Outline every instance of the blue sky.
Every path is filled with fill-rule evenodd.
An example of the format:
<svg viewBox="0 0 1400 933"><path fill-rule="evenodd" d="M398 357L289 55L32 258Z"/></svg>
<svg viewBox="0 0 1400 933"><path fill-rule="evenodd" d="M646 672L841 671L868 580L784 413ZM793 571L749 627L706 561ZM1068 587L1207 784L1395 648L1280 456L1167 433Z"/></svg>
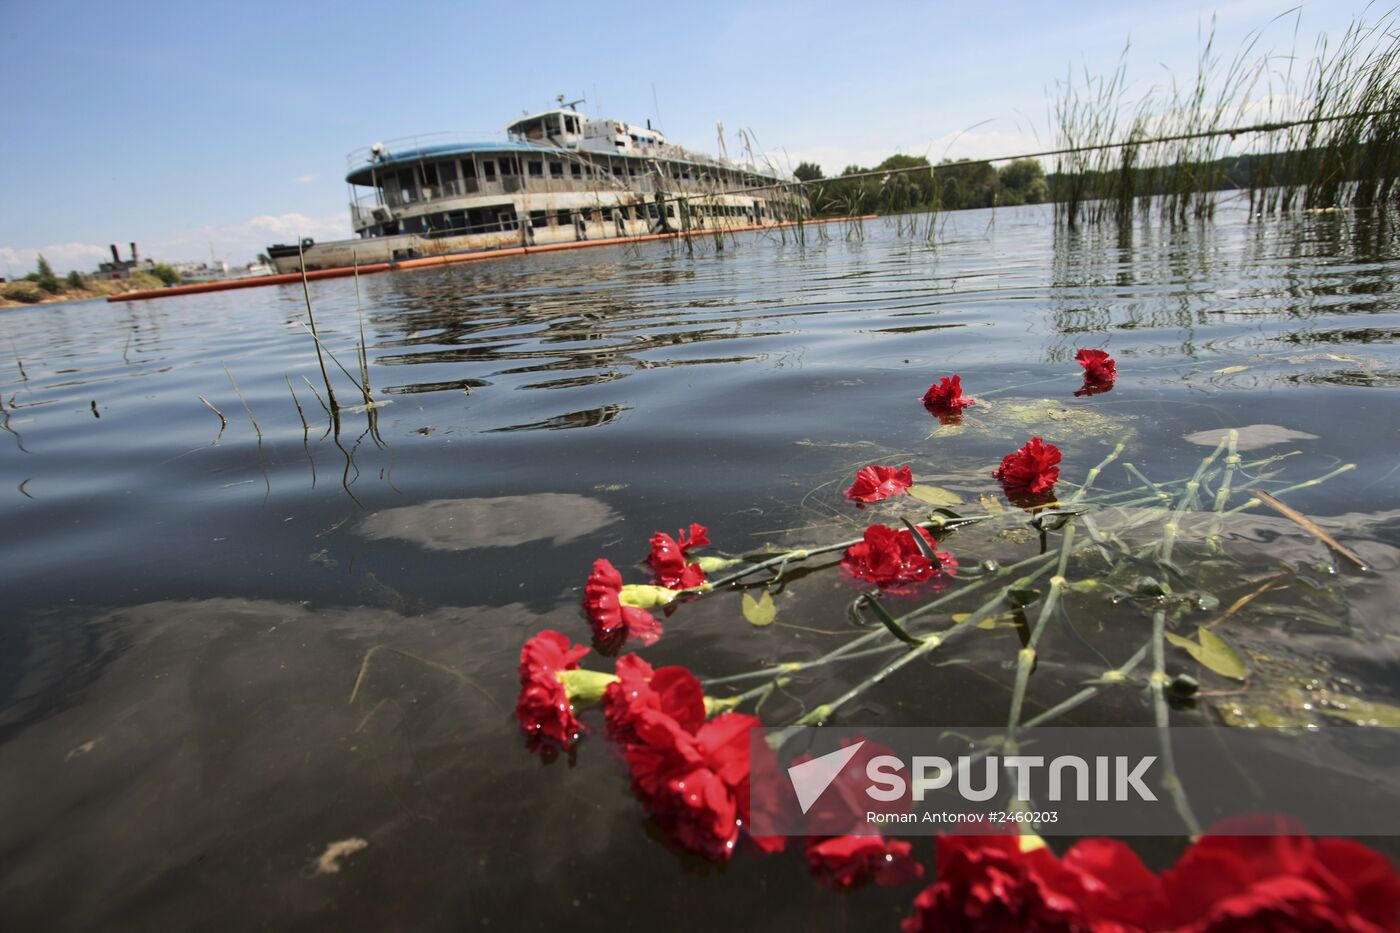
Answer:
<svg viewBox="0 0 1400 933"><path fill-rule="evenodd" d="M1069 68L1111 71L1130 39L1130 72L1143 87L1170 74L1193 75L1199 32L1216 15L1217 46L1232 55L1246 36L1289 8L1287 2L1244 0L1209 5L1171 0L1122 4L1069 1L1046 3L584 3L256 2L210 4L0 0L0 275L27 271L41 249L59 270L92 267L110 242L138 241L145 254L172 261L208 258L210 240L219 258L247 262L263 245L302 234L325 238L348 233L344 155L378 140L444 130L493 132L525 109L543 109L559 93L589 99L580 109L640 123L651 116L675 142L712 152L717 123L753 131L761 148L792 164L810 158L832 173L851 163L871 164L892 153L985 157L1023 150L1046 138L1047 91ZM1339 37L1362 3L1304 3L1296 47L1309 53L1319 31ZM1268 27L1263 44L1284 53L1294 46L1294 17Z"/></svg>

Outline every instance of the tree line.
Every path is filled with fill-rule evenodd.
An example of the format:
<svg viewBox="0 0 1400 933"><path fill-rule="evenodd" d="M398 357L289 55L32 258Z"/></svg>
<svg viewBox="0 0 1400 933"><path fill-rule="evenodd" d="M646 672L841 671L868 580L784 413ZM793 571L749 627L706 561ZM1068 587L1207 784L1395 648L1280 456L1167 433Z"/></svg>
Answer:
<svg viewBox="0 0 1400 933"><path fill-rule="evenodd" d="M1049 200L1049 184L1041 164L1035 159L1018 159L998 168L987 163L946 159L934 166L926 157L893 155L872 169L850 164L836 177L826 178L818 165L807 161L798 165L793 175L806 183L813 210L817 215L847 215L922 210L955 210L1040 203Z"/></svg>

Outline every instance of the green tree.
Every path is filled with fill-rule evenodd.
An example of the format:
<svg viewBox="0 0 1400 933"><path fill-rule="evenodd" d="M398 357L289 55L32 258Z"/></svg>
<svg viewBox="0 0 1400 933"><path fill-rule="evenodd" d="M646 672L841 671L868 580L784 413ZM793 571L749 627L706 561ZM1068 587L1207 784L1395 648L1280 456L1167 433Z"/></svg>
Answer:
<svg viewBox="0 0 1400 933"><path fill-rule="evenodd" d="M823 172L819 165L809 162L800 162L794 171L794 176L799 180L805 182L817 181L824 178Z"/></svg>
<svg viewBox="0 0 1400 933"><path fill-rule="evenodd" d="M71 289L82 289L85 283L81 274L76 270L71 270L65 280L66 286Z"/></svg>
<svg viewBox="0 0 1400 933"><path fill-rule="evenodd" d="M1043 203L1048 197L1048 184L1043 169L1038 161L1033 159L1020 159L1003 166L998 173L1001 192L1000 203L1008 205Z"/></svg>
<svg viewBox="0 0 1400 933"><path fill-rule="evenodd" d="M179 284L181 277L179 273L171 266L165 263L158 263L153 266L150 272L166 286L171 286Z"/></svg>
<svg viewBox="0 0 1400 933"><path fill-rule="evenodd" d="M40 254L37 258L36 269L33 280L42 290L50 294L56 294L62 290L61 284L47 260Z"/></svg>

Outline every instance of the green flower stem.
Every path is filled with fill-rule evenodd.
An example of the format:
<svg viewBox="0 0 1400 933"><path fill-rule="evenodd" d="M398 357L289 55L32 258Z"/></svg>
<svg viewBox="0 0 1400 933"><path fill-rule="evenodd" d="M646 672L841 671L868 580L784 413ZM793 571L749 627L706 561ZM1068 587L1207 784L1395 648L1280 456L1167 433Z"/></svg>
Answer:
<svg viewBox="0 0 1400 933"><path fill-rule="evenodd" d="M1176 771L1170 733L1169 711L1165 693L1169 680L1165 672L1165 609L1158 608L1153 614L1152 656L1153 660L1153 671L1150 680L1159 745L1165 773L1164 785L1172 797L1176 809L1193 837L1201 834L1200 826L1191 807L1183 785Z"/></svg>
<svg viewBox="0 0 1400 933"><path fill-rule="evenodd" d="M1187 483L1184 492L1179 499L1165 527L1160 551L1162 564L1169 566L1179 527L1180 517L1196 499L1201 477L1226 447L1227 439L1223 438L1212 452L1201 461L1191 479Z"/></svg>
<svg viewBox="0 0 1400 933"><path fill-rule="evenodd" d="M1127 437L1120 439L1113 450L1098 464L1088 471L1084 481L1073 494L1068 501L1069 505L1078 501L1089 491L1101 472L1105 468L1121 455L1127 444Z"/></svg>
<svg viewBox="0 0 1400 933"><path fill-rule="evenodd" d="M971 629L1009 604L1008 596L1011 591L1024 588L1034 582L1048 570L1048 561L1047 566L1036 572L1016 579L963 620L940 632L925 636L919 645L908 650L904 654L885 665L869 678L852 687L836 698L813 709L769 740L776 749L798 728L823 724L842 707L905 666L939 648L953 636Z"/></svg>
<svg viewBox="0 0 1400 933"><path fill-rule="evenodd" d="M1224 519L1223 511L1231 490L1233 475L1240 462L1240 458L1237 450L1238 430L1232 429L1228 433L1226 466L1222 483L1216 494L1214 508L1215 515L1212 520L1206 539L1207 546L1214 551L1218 551L1221 539L1221 530Z"/></svg>
<svg viewBox="0 0 1400 933"><path fill-rule="evenodd" d="M861 651L849 652L834 657L831 653L806 662L791 662L742 673L701 680L701 685L706 688L761 678L780 677L784 675L803 671L837 661L853 660L886 653L900 646L896 643L883 645Z"/></svg>
<svg viewBox="0 0 1400 933"><path fill-rule="evenodd" d="M1035 665L1037 645L1051 616L1057 607L1061 594L1069 584L1065 576L1069 558L1072 552L1075 534L1075 525L1072 520L1063 530L1055 575L1051 578L1049 591L1042 602L1036 622L1024 647L1018 652L1016 676L1008 722L1007 742L1014 741L1015 732L1019 721L1031 671ZM1120 444L1113 456L1122 448Z"/></svg>
<svg viewBox="0 0 1400 933"><path fill-rule="evenodd" d="M1054 720L1081 705L1096 695L1105 686L1130 682L1128 675L1146 658L1151 644L1146 642L1138 651L1119 667L1105 673L1098 683L1090 684L1063 701L1024 722L1021 728L1032 728Z"/></svg>
<svg viewBox="0 0 1400 933"><path fill-rule="evenodd" d="M885 628L879 627L813 660L772 666L748 672L701 680L702 685L706 687L806 670L834 662L867 657L901 647L898 642L873 648L864 648L873 642L891 636ZM941 607L964 596L985 588L996 580L1008 574L1037 565L1045 565L1047 570L1052 557L1046 555L1035 556L1001 568L985 577L947 594L898 618L901 625L928 614Z"/></svg>
<svg viewBox="0 0 1400 933"><path fill-rule="evenodd" d="M1275 491L1274 495L1279 495L1320 484L1356 468L1356 464L1345 464L1327 473L1314 479L1291 485ZM1226 516L1248 509L1256 507L1263 503L1258 498L1252 498L1244 503L1226 511Z"/></svg>

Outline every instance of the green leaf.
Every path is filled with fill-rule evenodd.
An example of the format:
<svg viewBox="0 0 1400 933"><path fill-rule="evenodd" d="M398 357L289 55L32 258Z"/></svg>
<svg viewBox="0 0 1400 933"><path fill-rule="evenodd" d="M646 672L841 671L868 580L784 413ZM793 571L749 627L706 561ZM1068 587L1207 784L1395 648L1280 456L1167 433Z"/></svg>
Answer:
<svg viewBox="0 0 1400 933"><path fill-rule="evenodd" d="M776 615L776 607L769 592L765 591L757 601L750 593L744 593L742 597L742 609L744 617L753 625L761 627L772 624Z"/></svg>
<svg viewBox="0 0 1400 933"><path fill-rule="evenodd" d="M1017 589L1008 589L1005 594L1005 600L1014 607L1019 609L1027 607L1041 598L1039 591L1029 588L1021 588Z"/></svg>
<svg viewBox="0 0 1400 933"><path fill-rule="evenodd" d="M1354 698L1341 698L1333 696L1324 704L1318 706L1318 711L1326 715L1344 720L1355 725L1394 728L1400 727L1400 707Z"/></svg>
<svg viewBox="0 0 1400 933"><path fill-rule="evenodd" d="M962 503L963 499L953 492L937 487L922 485L915 485L908 488L907 493L915 498L932 506L949 506Z"/></svg>
<svg viewBox="0 0 1400 933"><path fill-rule="evenodd" d="M941 567L941 562L927 540L916 525L907 518L902 517L901 520L910 533L919 552L937 568Z"/></svg>
<svg viewBox="0 0 1400 933"><path fill-rule="evenodd" d="M870 594L866 594L864 600L874 611L882 623L899 640L911 645L921 645L921 640L914 637L901 627L894 617Z"/></svg>
<svg viewBox="0 0 1400 933"><path fill-rule="evenodd" d="M1248 668L1242 656L1222 638L1207 628L1199 627L1197 633L1198 642L1172 633L1166 633L1165 637L1172 644L1185 650L1199 663L1218 674L1242 681L1246 679Z"/></svg>

